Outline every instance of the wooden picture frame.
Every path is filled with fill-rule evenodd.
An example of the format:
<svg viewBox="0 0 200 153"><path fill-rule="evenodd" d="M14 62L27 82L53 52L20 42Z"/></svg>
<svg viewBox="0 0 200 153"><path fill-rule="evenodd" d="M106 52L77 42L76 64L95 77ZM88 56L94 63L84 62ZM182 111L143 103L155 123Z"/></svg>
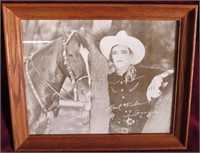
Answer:
<svg viewBox="0 0 200 153"><path fill-rule="evenodd" d="M5 40L7 64L11 110L12 123L14 146L15 151L122 151L145 150L182 150L187 148L189 122L191 102L192 84L194 61L194 52L196 36L197 16L198 9L197 5L165 4L155 4L151 5L143 4L97 3L38 3L3 3L3 12ZM25 85L25 81L23 73L24 69L22 50L22 39L21 20L37 20L39 19L59 20L66 19L70 20L73 19L113 19L144 20L175 20L179 22L178 32L179 30L178 40L177 59L176 63L177 67L175 83L174 100L173 121L172 133L168 134L131 134L127 135L119 134L115 135L107 134L93 134L85 135L81 134L73 135L28 135L27 119Z"/></svg>

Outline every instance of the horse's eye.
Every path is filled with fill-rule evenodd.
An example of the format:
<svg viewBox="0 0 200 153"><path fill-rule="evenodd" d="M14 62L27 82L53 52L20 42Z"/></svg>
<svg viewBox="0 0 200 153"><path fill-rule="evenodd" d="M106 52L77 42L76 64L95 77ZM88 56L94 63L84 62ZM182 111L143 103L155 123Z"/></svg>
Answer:
<svg viewBox="0 0 200 153"><path fill-rule="evenodd" d="M69 57L73 57L73 54L68 54Z"/></svg>

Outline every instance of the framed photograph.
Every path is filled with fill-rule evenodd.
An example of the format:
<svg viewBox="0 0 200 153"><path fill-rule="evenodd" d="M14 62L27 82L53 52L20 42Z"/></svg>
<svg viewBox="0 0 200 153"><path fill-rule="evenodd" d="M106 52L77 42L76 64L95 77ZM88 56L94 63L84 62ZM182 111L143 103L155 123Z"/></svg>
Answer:
<svg viewBox="0 0 200 153"><path fill-rule="evenodd" d="M194 58L194 49L196 37L197 15L198 6L193 4L157 4L149 5L145 4L99 3L31 3L3 3L3 17L8 75L14 145L15 151L117 151L162 150L182 150L187 148L192 86Z"/></svg>

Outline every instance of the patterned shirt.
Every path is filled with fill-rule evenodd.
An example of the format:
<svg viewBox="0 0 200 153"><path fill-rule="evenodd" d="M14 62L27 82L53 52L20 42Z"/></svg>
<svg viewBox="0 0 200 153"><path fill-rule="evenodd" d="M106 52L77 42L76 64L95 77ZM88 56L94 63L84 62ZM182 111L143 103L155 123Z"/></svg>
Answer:
<svg viewBox="0 0 200 153"><path fill-rule="evenodd" d="M144 69L140 69L140 71L139 72L137 68L137 73L135 79L126 83L125 80L125 74L121 76L119 75L115 72L109 75L108 76L109 87L110 105L113 114L113 118L110 120L110 124L111 124L116 127L120 127L129 128L129 132L127 133L139 133L142 131L143 127L147 120L147 113L148 115L150 109L149 104L147 100L146 95L147 88L155 74L156 73L148 73L149 70Z"/></svg>

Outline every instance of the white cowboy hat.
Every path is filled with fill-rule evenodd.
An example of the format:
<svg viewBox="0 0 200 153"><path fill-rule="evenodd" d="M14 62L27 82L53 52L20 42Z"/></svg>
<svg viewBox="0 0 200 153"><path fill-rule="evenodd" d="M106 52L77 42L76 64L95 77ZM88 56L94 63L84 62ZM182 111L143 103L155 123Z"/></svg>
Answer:
<svg viewBox="0 0 200 153"><path fill-rule="evenodd" d="M101 39L100 44L100 49L102 53L105 57L106 59L110 60L109 57L112 47L116 45L121 45L129 47L130 49L133 53L132 59L131 60L131 64L135 65L142 61L143 57L144 59L145 52L145 48L142 42L136 38L134 37L128 36L126 32L123 30L121 31L119 31L116 36L107 36Z"/></svg>

